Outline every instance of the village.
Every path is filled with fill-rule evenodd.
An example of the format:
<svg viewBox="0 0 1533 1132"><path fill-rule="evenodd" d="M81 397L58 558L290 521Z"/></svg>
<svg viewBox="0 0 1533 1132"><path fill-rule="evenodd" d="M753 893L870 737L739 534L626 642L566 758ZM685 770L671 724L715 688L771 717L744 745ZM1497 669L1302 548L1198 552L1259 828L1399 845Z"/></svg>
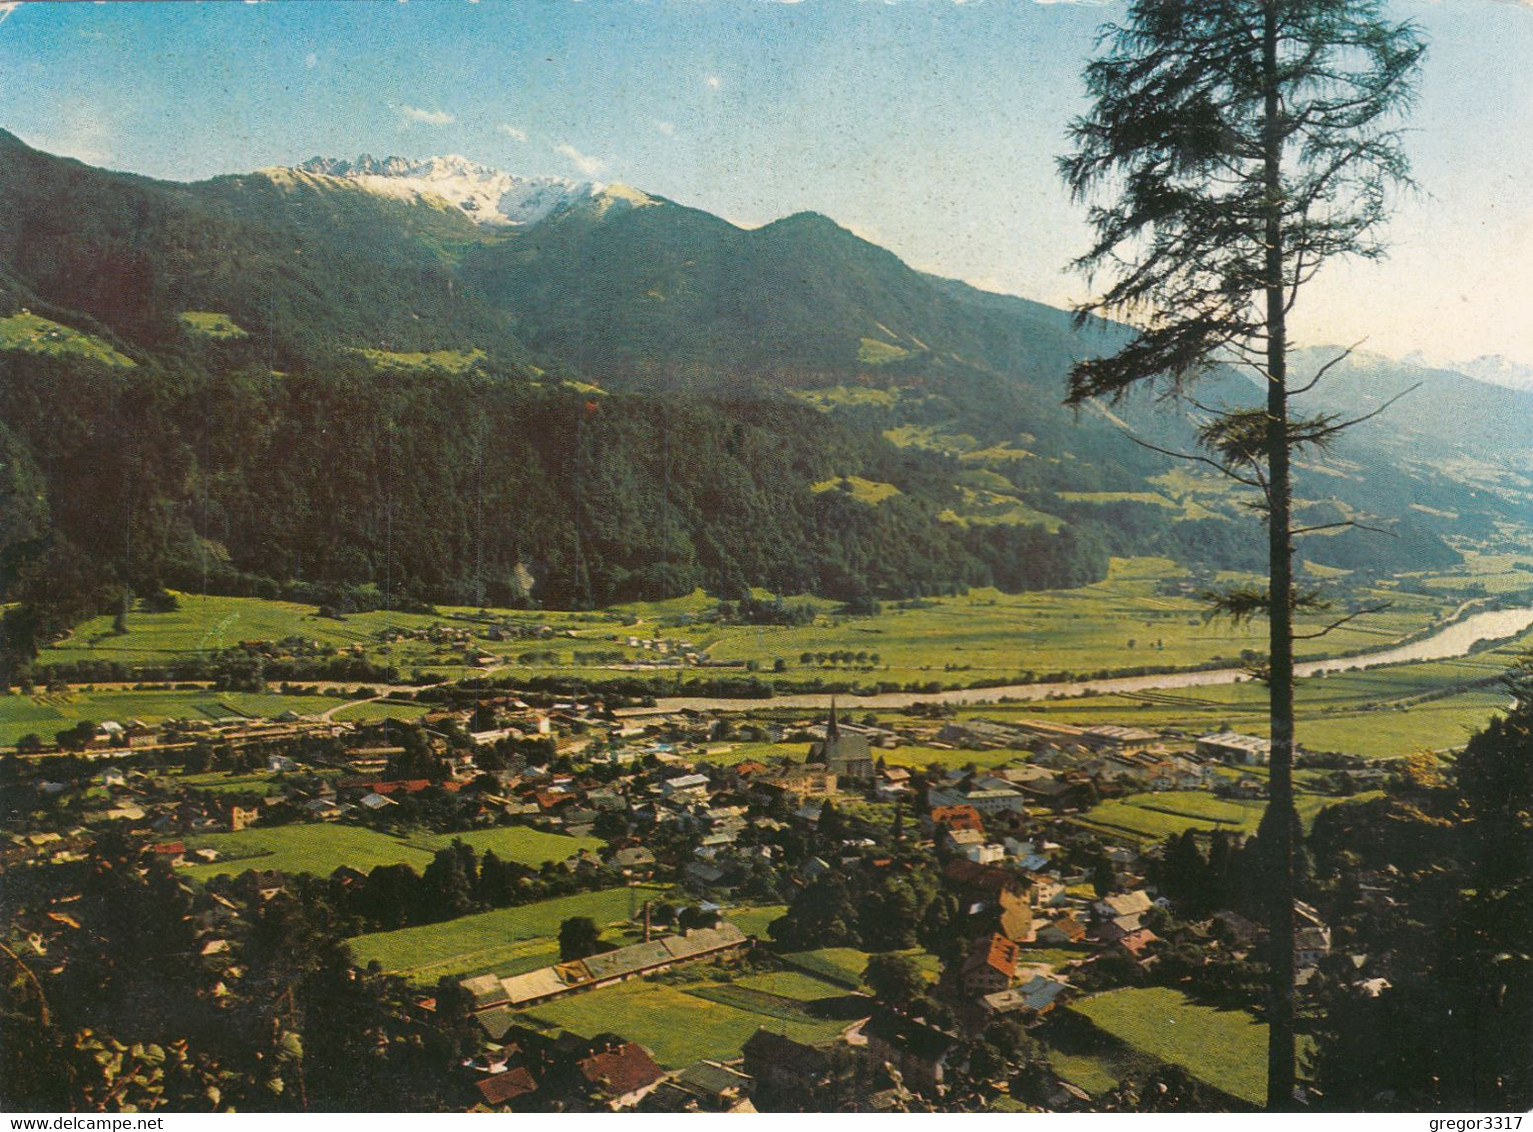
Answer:
<svg viewBox="0 0 1533 1132"><path fill-rule="evenodd" d="M430 921L436 913L373 914L393 838L451 855L475 837L531 838L503 915L531 897L627 891L630 913L603 924L540 967L475 972L472 957L457 980L481 1047L462 1067L465 1107L516 1111L572 1108L731 1111L794 1108L911 1112L973 1094L990 1105L1093 1111L1101 1097L1037 1051L1095 1041L1085 1005L1121 988L1194 987L1247 1008L1260 1006L1249 962L1264 933L1229 876L1220 902L1186 876L1241 851L1242 831L1188 827L1185 847L1121 833L1088 817L1098 805L1128 795L1264 799L1267 741L1227 731L1192 736L1127 725L1074 726L1033 718L962 718L928 705L877 718L831 699L823 713L699 711L457 687L417 722L342 722L293 714L271 720L104 722L69 739L70 750L29 749L6 758L7 869L87 861L107 829L210 893L239 880L268 900L302 871L325 877L380 927ZM634 981L702 977L755 996L760 1032L679 1066L612 1024L587 1033L548 1024L548 1011ZM1357 985L1387 986L1387 956L1333 955L1331 930L1312 906L1298 904L1300 984L1326 969ZM835 946L869 962L806 1001L744 987L779 972L814 982L824 971L801 957ZM230 837L265 832L316 839L301 864ZM1336 775L1330 780L1343 795L1380 784L1386 773L1358 758ZM343 840L326 860L328 833L375 838L380 856L351 860ZM201 959L216 963L230 929L209 928ZM32 945L44 954L62 921L39 918ZM1238 1089L1202 1081L1227 1106L1250 1105ZM791 1036L783 1018L815 1020L813 1041ZM854 927L839 906L883 900ZM468 848L471 870L489 884L491 851L479 866ZM420 995L420 1017L430 1026L436 998ZM418 901L432 901L427 868ZM567 857L533 860L566 845Z"/></svg>

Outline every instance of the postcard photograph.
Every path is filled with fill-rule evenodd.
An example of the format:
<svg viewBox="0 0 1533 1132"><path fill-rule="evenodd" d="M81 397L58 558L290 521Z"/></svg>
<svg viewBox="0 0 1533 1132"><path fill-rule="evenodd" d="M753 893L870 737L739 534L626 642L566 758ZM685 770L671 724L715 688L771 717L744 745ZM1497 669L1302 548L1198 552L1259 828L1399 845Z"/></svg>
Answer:
<svg viewBox="0 0 1533 1132"><path fill-rule="evenodd" d="M201 1121L217 1114L1114 1114L1475 1114L1451 1132L1514 1132L1533 1101L1533 66L1530 0L465 0L51 3L0 2L0 1109L21 1118L121 1115Z"/></svg>

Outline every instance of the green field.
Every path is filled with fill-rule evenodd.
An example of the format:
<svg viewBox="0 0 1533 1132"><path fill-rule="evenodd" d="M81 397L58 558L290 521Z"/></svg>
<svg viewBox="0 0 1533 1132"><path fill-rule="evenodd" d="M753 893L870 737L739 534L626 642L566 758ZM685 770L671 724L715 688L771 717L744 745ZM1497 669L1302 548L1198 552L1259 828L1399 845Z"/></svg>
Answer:
<svg viewBox="0 0 1533 1132"><path fill-rule="evenodd" d="M1031 965L1046 964L1058 970L1071 963L1084 959L1094 952L1089 948L1039 947L1023 944L1018 959L1018 967L1025 967Z"/></svg>
<svg viewBox="0 0 1533 1132"><path fill-rule="evenodd" d="M1048 1060L1060 1077L1082 1089L1094 1097L1102 1096L1116 1088L1122 1078L1109 1060L1089 1055L1065 1054L1050 1050Z"/></svg>
<svg viewBox="0 0 1533 1132"><path fill-rule="evenodd" d="M1262 649L1265 629L1206 622L1202 605L1191 597L1159 592L1185 575L1181 568L1164 559L1114 559L1107 581L1080 589L1009 595L989 589L907 603L889 603L874 617L839 617L833 602L811 598L823 612L812 624L794 627L720 625L699 619L718 603L700 592L667 601L632 604L594 613L502 612L497 615L553 631L542 640L476 644L509 661L491 667L514 673L520 656L538 656L527 670L541 674L568 673L599 678L612 669L575 654L602 651L630 660L654 656L626 646L627 636L661 636L720 660L756 661L763 679L771 680L775 660L783 660L785 680L816 676L868 687L880 682L961 687L980 680L1012 680L1058 673L1084 674L1142 666L1179 667L1238 660L1242 649ZM285 602L182 594L178 610L163 614L132 613L125 634L113 634L111 618L100 617L79 625L69 639L42 651L39 663L101 658L139 664L161 662L251 640L277 641L294 637L342 650L358 648L372 661L456 678L478 670L463 666L462 648L409 639L387 644L376 637L380 629L419 630L435 625L466 626L448 615L467 611L443 608L438 616L377 611L335 619L319 617L313 607ZM1378 647L1426 627L1450 608L1451 598L1388 592L1393 607L1319 641L1301 642L1302 655L1331 655ZM823 664L813 654L840 651L864 659ZM1385 591L1358 591L1358 598L1379 597Z"/></svg>
<svg viewBox="0 0 1533 1132"><path fill-rule="evenodd" d="M874 506L887 499L901 494L898 488L888 482L870 481L858 476L834 478L813 484L811 490L817 493L835 490L844 490L858 501Z"/></svg>
<svg viewBox="0 0 1533 1132"><path fill-rule="evenodd" d="M797 971L789 970L745 976L733 981L733 985L803 1002L810 1002L842 996L846 993L846 987Z"/></svg>
<svg viewBox="0 0 1533 1132"><path fill-rule="evenodd" d="M1162 559L1114 559L1107 581L1078 589L1009 595L981 588L963 596L925 599L918 607L887 604L879 615L784 628L727 627L704 637L711 658L755 661L766 671L778 657L785 660L790 676L812 671L849 682L937 683L961 687L977 680L1014 679L1024 674L1083 673L1143 666L1186 667L1222 660L1238 664L1242 649L1265 649L1265 627L1206 622L1202 605L1193 598L1157 593L1160 583L1184 576L1180 568ZM1319 640L1300 643L1301 656L1335 655L1381 647L1427 626L1447 608L1440 599L1393 593L1394 607ZM802 664L802 654L838 650L878 654L877 663L828 666Z"/></svg>
<svg viewBox="0 0 1533 1132"><path fill-rule="evenodd" d="M610 1031L645 1045L664 1068L681 1068L702 1058L727 1059L738 1057L745 1042L762 1027L800 1041L830 1040L839 1035L849 1024L843 1021L794 1021L701 996L719 984L674 986L656 982L634 981L537 1005L522 1018L548 1029L564 1029L586 1037Z"/></svg>
<svg viewBox="0 0 1533 1132"><path fill-rule="evenodd" d="M859 340L858 359L867 365L881 365L911 357L912 351L901 346L878 339L862 337Z"/></svg>
<svg viewBox="0 0 1533 1132"><path fill-rule="evenodd" d="M1073 1002L1069 1009L1091 1020L1096 1026L1133 1049L1165 1062L1179 1064L1195 1077L1238 1098L1260 1106L1265 1098L1267 1027L1247 1012L1217 1009L1197 1004L1169 988L1152 987L1117 990Z"/></svg>
<svg viewBox="0 0 1533 1132"><path fill-rule="evenodd" d="M114 634L112 616L97 617L77 626L69 638L40 652L39 664L62 663L77 660L112 660L133 664L155 663L198 654L252 640L276 641L296 637L341 649L361 645L370 657L406 666L417 661L430 664L427 658L441 652L425 641L405 641L390 645L379 642L375 635L380 629L422 629L447 622L442 617L384 611L346 615L342 620L318 616L314 606L264 599L192 595L178 593L179 609L163 613L133 612L128 617L126 634Z"/></svg>
<svg viewBox="0 0 1533 1132"><path fill-rule="evenodd" d="M183 328L192 335L213 340L233 340L248 337L247 332L225 313L201 311L185 311L178 316Z"/></svg>
<svg viewBox="0 0 1533 1132"><path fill-rule="evenodd" d="M257 717L272 717L291 711L301 715L316 714L346 702L334 697L202 691L139 691L110 689L93 692L46 693L30 696L0 694L0 745L14 744L19 737L34 732L49 742L57 732L86 719L98 723L110 720L124 722L133 719L152 724L169 719L210 719Z"/></svg>
<svg viewBox="0 0 1533 1132"><path fill-rule="evenodd" d="M734 908L729 910L728 915L729 920L740 928L744 933L763 939L768 939L768 927L772 921L784 915L786 911L786 905L765 905L767 906Z"/></svg>
<svg viewBox="0 0 1533 1132"><path fill-rule="evenodd" d="M492 849L503 859L536 866L546 861L560 861L582 849L596 850L603 843L593 838L574 838L518 827L500 827L450 835L419 834L403 839L361 827L327 823L248 829L230 833L204 835L187 839L188 849L213 848L225 859L185 870L193 878L204 879L221 874L237 874L251 868L327 876L342 864L365 872L384 864L408 864L420 871L429 863L434 853L458 837L482 852Z"/></svg>
<svg viewBox="0 0 1533 1132"><path fill-rule="evenodd" d="M394 352L376 349L359 349L355 352L368 359L378 368L411 371L437 371L449 373L464 373L478 365L486 358L483 350L473 349L468 351L443 349L430 352Z"/></svg>
<svg viewBox="0 0 1533 1132"><path fill-rule="evenodd" d="M165 775L158 784L169 789L189 788L205 794L228 795L250 794L261 796L283 793L289 784L283 777L263 772L236 773L218 772L207 772L196 774ZM324 769L310 772L333 781L342 777L342 771Z"/></svg>
<svg viewBox="0 0 1533 1132"><path fill-rule="evenodd" d="M900 399L901 391L897 389L887 389L872 387L838 385L834 387L808 390L788 390L792 395L818 408L827 410L838 406L861 405L893 406Z"/></svg>
<svg viewBox="0 0 1533 1132"><path fill-rule="evenodd" d="M519 970L535 969L547 962L525 963L529 955L552 952L557 962L556 937L562 920L575 916L589 916L602 926L627 925L630 918L658 889L624 887L579 894L466 916L445 922L358 936L349 941L356 960L363 965L376 959L386 971L402 974L422 983L434 983L441 974L468 975L492 970L500 974L518 973L506 966L522 959Z"/></svg>
<svg viewBox="0 0 1533 1132"><path fill-rule="evenodd" d="M1246 834L1255 833L1266 805L1263 799L1240 800L1219 798L1207 791L1178 791L1135 794L1101 803L1077 819L1077 824L1109 834L1127 834L1140 840L1160 840L1190 828L1201 831L1223 829ZM1306 826L1321 809L1339 802L1376 797L1377 793L1367 793L1344 799L1300 792L1295 799L1295 807Z"/></svg>
<svg viewBox="0 0 1533 1132"><path fill-rule="evenodd" d="M1309 750L1344 752L1379 758L1401 757L1423 748L1437 750L1455 748L1506 704L1508 698L1498 685L1457 691L1472 681L1495 681L1519 654L1533 647L1533 631L1497 647L1468 657L1333 674L1299 680L1296 700L1298 741ZM983 706L960 710L960 718L1038 718L1078 725L1112 722L1201 733L1227 727L1251 734L1268 735L1265 687L1249 682L1236 684ZM1001 752L976 753L981 759Z"/></svg>
<svg viewBox="0 0 1533 1132"><path fill-rule="evenodd" d="M431 704L413 704L381 700L359 702L339 709L330 717L339 722L387 719L406 720L417 720L430 710Z"/></svg>
<svg viewBox="0 0 1533 1132"><path fill-rule="evenodd" d="M861 986L861 977L871 956L869 952L847 947L832 947L783 955L783 961L793 968L825 981L853 990ZM914 950L906 952L931 979L936 980L940 967L938 958L923 951Z"/></svg>
<svg viewBox="0 0 1533 1132"><path fill-rule="evenodd" d="M47 355L84 357L118 368L135 367L133 360L122 354L101 339L28 312L20 312L0 319L0 351L11 350Z"/></svg>

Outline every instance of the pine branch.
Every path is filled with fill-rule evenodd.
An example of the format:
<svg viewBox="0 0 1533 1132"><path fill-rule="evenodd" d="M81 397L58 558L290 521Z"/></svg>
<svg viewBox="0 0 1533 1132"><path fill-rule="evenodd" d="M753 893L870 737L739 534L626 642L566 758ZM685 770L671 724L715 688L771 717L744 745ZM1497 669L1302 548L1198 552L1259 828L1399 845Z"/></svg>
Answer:
<svg viewBox="0 0 1533 1132"><path fill-rule="evenodd" d="M1348 347L1338 356L1325 364L1308 383L1298 388L1292 388L1288 390L1287 396L1291 398L1301 395L1313 389L1331 369L1351 355L1355 351L1367 340L1365 338L1359 340Z"/></svg>
<svg viewBox="0 0 1533 1132"><path fill-rule="evenodd" d="M1242 476L1220 462L1211 458L1193 453L1183 453L1160 447L1140 438L1130 435L1127 439L1140 446L1154 452L1184 461L1201 463L1210 466L1228 478L1247 486L1259 489L1260 485L1257 481Z"/></svg>
<svg viewBox="0 0 1533 1132"><path fill-rule="evenodd" d="M1384 602L1376 605L1363 608L1355 611L1333 621L1320 629L1310 632L1292 634L1294 640L1306 640L1319 638L1325 636L1359 617L1385 611L1393 605L1389 602Z"/></svg>
<svg viewBox="0 0 1533 1132"><path fill-rule="evenodd" d="M1373 526L1356 520L1345 520L1297 528L1291 528L1289 532L1291 538L1330 530L1349 528L1359 529L1394 537L1398 537L1396 532L1385 528Z"/></svg>

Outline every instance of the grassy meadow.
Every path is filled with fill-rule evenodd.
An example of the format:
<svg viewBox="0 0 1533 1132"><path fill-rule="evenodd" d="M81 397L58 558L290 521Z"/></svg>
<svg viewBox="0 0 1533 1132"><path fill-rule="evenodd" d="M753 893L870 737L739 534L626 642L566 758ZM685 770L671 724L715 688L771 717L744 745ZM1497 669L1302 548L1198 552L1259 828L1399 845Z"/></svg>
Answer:
<svg viewBox="0 0 1533 1132"><path fill-rule="evenodd" d="M442 654L426 641L411 641L386 644L376 638L383 629L422 629L444 622L442 617L386 611L350 614L341 619L318 616L315 606L281 601L178 593L179 609L163 613L133 612L127 618L127 633L114 634L112 616L97 617L77 626L69 638L41 651L39 664L64 663L76 660L105 660L133 664L153 664L202 654L249 640L275 641L296 637L341 649L361 646L372 660L408 667Z"/></svg>
<svg viewBox="0 0 1533 1132"><path fill-rule="evenodd" d="M887 603L879 614L862 618L835 615L833 602L810 598L823 612L812 624L794 627L719 625L698 620L718 603L700 592L665 601L635 603L596 613L504 613L520 623L552 629L542 641L483 642L479 647L508 660L490 667L515 672L527 655L529 672L568 672L599 678L612 662L588 657L598 651L626 662L655 656L626 644L628 636L667 638L721 661L753 662L768 681L776 661L783 660L786 680L818 676L870 687L879 682L961 685L1063 672L1082 674L1147 666L1171 668L1238 661L1242 650L1262 648L1264 629L1207 622L1195 598L1160 591L1183 576L1180 568L1163 558L1115 559L1105 582L1073 590L1010 594L983 588L964 595ZM443 608L438 615L377 611L322 619L311 606L278 601L183 594L175 612L130 614L125 634L113 634L111 617L92 618L39 656L40 663L93 659L152 664L253 640L300 638L343 650L357 648L375 662L430 670L450 679L481 670L462 665L461 649L414 640L383 643L379 632L465 624L446 615L464 610ZM1376 648L1426 628L1449 608L1447 598L1390 592L1393 608L1299 648L1303 656L1333 655ZM815 654L847 652L861 660L823 663Z"/></svg>
<svg viewBox="0 0 1533 1132"><path fill-rule="evenodd" d="M934 681L959 686L978 680L1010 680L1026 673L1087 673L1144 666L1187 667L1221 661L1238 664L1242 650L1264 648L1265 627L1209 623L1195 598L1159 593L1162 584L1182 577L1181 569L1164 559L1115 559L1107 581L1073 590L1004 595L994 589L977 589L964 596L924 599L918 603L886 603L880 615L862 618L823 618L816 624L790 628L733 626L714 630L707 652L714 659L755 661L765 672L781 657L795 677L811 671L858 683ZM1318 640L1300 643L1300 656L1337 655L1381 647L1426 627L1446 609L1440 598L1392 593L1393 608ZM839 650L877 654L877 663L827 666L802 664L802 655Z"/></svg>
<svg viewBox="0 0 1533 1132"><path fill-rule="evenodd" d="M558 961L557 934L562 920L576 916L588 916L605 929L606 938L613 942L628 942L617 938L646 899L656 899L667 890L662 887L634 886L583 893L461 917L444 922L358 936L349 941L355 959L362 965L377 960L384 970L406 976L418 983L434 984L441 975L468 976L492 971L503 976L531 970Z"/></svg>
<svg viewBox="0 0 1533 1132"><path fill-rule="evenodd" d="M1068 1008L1090 1020L1099 1028L1133 1050L1165 1062L1180 1065L1197 1078L1242 1100L1261 1106L1265 1098L1267 1027L1245 1011L1217 1009L1195 1003L1177 991L1159 987L1120 989L1076 1001ZM1097 1088L1101 1086L1100 1068L1090 1075ZM1078 1071L1083 1065L1070 1065Z"/></svg>
<svg viewBox="0 0 1533 1132"><path fill-rule="evenodd" d="M1310 750L1344 752L1379 758L1400 757L1422 749L1454 749L1507 703L1507 695L1497 684L1465 689L1472 682L1494 681L1518 655L1533 647L1533 631L1493 648L1468 657L1317 676L1298 681L1297 698L1297 740ZM1234 684L983 706L959 711L965 718L1037 718L1078 725L1117 722L1202 733L1227 727L1247 733L1267 735L1266 688L1254 682ZM969 752L977 762L1006 752Z"/></svg>
<svg viewBox="0 0 1533 1132"><path fill-rule="evenodd" d="M169 719L215 719L273 717L291 711L300 714L317 714L347 702L337 697L224 692L209 689L180 691L137 691L129 689L106 689L95 691L74 691L31 695L0 695L0 745L13 744L22 736L33 732L50 742L56 732L70 728L84 719L92 722L137 720L153 724Z"/></svg>
<svg viewBox="0 0 1533 1132"><path fill-rule="evenodd" d="M177 318L186 332L195 337L219 341L235 340L248 337L248 332L238 325L229 315L219 312L197 311L184 311Z"/></svg>
<svg viewBox="0 0 1533 1132"><path fill-rule="evenodd" d="M1077 825L1113 836L1127 835L1141 841L1159 841L1190 828L1198 831L1209 832L1219 829L1246 834L1255 833L1266 805L1265 799L1240 800L1219 798L1206 790L1133 794L1101 803L1074 820ZM1322 809L1342 802L1364 800L1379 796L1377 792L1368 792L1342 799L1300 791L1295 797L1295 808L1306 827Z"/></svg>
<svg viewBox="0 0 1533 1132"><path fill-rule="evenodd" d="M491 972L503 977L522 973L559 962L557 935L562 920L575 916L589 916L603 928L605 941L618 945L636 942L642 937L632 917L639 916L644 900L661 900L670 889L659 885L638 885L556 898L522 906L469 915L451 921L359 936L349 941L356 960L363 965L376 959L387 972L401 974L422 985L434 984L442 975L464 977ZM741 983L752 991L811 1000L846 992L807 975L793 978L782 972L782 987ZM745 907L726 911L726 918L748 935L765 936L765 925L783 913L783 905L758 908Z"/></svg>
<svg viewBox="0 0 1533 1132"><path fill-rule="evenodd" d="M325 876L344 865L366 872L379 865L408 864L421 872L435 853L458 837L481 853L492 849L500 858L531 866L564 859L584 849L594 851L603 844L597 839L571 837L519 827L497 827L450 835L418 833L403 839L362 827L329 823L314 823L251 829L187 838L188 849L212 848L220 853L220 861L191 867L186 872L199 880L222 874L235 875L250 868Z"/></svg>
<svg viewBox="0 0 1533 1132"><path fill-rule="evenodd" d="M1265 627L1208 623L1197 600L1174 591L1181 570L1166 559L1114 559L1108 580L1081 589L1013 595L992 590L886 605L869 618L836 615L833 603L812 599L822 612L812 624L793 627L718 625L702 619L718 602L702 592L592 612L501 612L518 624L549 629L543 638L477 644L500 659L489 665L494 674L573 675L594 680L612 676L616 666L656 657L627 640L663 638L718 660L745 662L760 678L796 681L817 677L871 689L876 683L954 687L1066 673L1238 663L1242 650L1263 650ZM463 665L462 648L422 640L382 641L382 631L465 625L450 615L472 611L448 607L433 615L379 611L324 619L310 606L287 602L184 594L174 612L129 614L127 633L114 634L110 617L92 618L38 657L41 664L94 658L149 665L254 640L297 638L342 650L357 650L374 662L456 678L485 671ZM1299 690L1300 741L1313 750L1337 750L1379 757L1457 746L1503 702L1499 689L1464 687L1496 676L1518 650L1533 646L1533 633L1474 657L1311 678ZM81 719L254 716L334 710L336 719L419 718L421 706L391 703L348 704L337 698L95 689L56 696L0 696L0 744L34 731L46 738ZM987 706L964 713L999 718L1013 713L1075 723L1111 721L1203 731L1224 725L1260 734L1265 730L1264 689L1244 684ZM1386 596L1393 606L1319 640L1300 643L1301 656L1334 655L1380 648L1426 629L1454 607L1451 594L1409 594L1387 587L1354 594L1362 600ZM884 755L898 765L991 765L1008 760L1009 753L903 748ZM1471 555L1465 572L1432 581L1521 580L1524 568L1510 555ZM1160 485L1165 499L1183 506L1203 490L1194 477L1168 475ZM738 745L717 762L771 756L776 750ZM696 669L652 669L679 680L701 675Z"/></svg>
<svg viewBox="0 0 1533 1132"><path fill-rule="evenodd" d="M847 1028L848 1022L818 1020L797 1008L793 996L737 994L739 984L670 984L652 981L633 981L540 1004L522 1015L524 1020L551 1030L564 1029L589 1038L603 1032L616 1032L649 1048L659 1065L676 1070L702 1058L727 1059L738 1057L745 1042L762 1027L800 1041L831 1040Z"/></svg>
<svg viewBox="0 0 1533 1132"><path fill-rule="evenodd" d="M784 955L782 960L793 968L823 981L831 982L848 989L856 989L861 986L861 978L872 953L849 947L828 947ZM930 979L935 980L939 973L939 958L918 949L902 953L912 957Z"/></svg>
<svg viewBox="0 0 1533 1132"><path fill-rule="evenodd" d="M86 358L117 368L133 368L136 363L97 337L33 314L23 311L0 319L0 351L15 350L28 353L59 356L69 355Z"/></svg>

